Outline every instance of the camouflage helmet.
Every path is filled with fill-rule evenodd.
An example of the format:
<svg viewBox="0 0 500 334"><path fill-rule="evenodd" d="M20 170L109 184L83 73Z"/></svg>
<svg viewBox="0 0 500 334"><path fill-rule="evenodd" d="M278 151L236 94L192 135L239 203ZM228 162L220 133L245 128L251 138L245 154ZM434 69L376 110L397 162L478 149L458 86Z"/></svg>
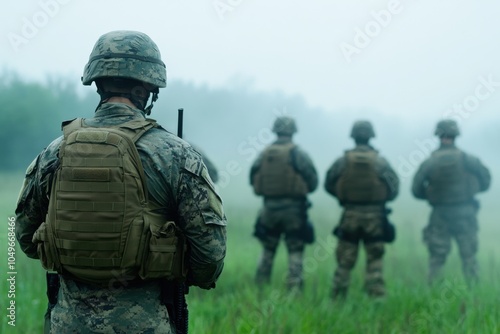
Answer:
<svg viewBox="0 0 500 334"><path fill-rule="evenodd" d="M357 120L353 125L351 132L350 137L354 139L369 139L375 137L375 133L372 125L369 121L363 120Z"/></svg>
<svg viewBox="0 0 500 334"><path fill-rule="evenodd" d="M90 85L95 79L108 77L134 79L154 86L154 88L162 88L166 87L166 68L161 58L160 52L157 46L148 35L135 31L112 31L101 36L96 43L89 57L89 60L84 69L82 80L83 85Z"/></svg>
<svg viewBox="0 0 500 334"><path fill-rule="evenodd" d="M437 123L436 129L434 134L439 137L455 137L459 135L460 133L456 121L451 119L444 119L446 120L442 120Z"/></svg>
<svg viewBox="0 0 500 334"><path fill-rule="evenodd" d="M297 128L294 119L290 117L286 116L281 116L276 119L273 126L272 131L277 134L280 135L293 135L296 131L297 133Z"/></svg>

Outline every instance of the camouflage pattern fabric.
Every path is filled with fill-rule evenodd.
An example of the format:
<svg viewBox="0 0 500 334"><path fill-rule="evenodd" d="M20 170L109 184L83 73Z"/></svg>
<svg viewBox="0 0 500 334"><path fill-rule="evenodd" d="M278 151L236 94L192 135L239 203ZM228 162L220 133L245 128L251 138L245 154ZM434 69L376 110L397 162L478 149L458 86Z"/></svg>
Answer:
<svg viewBox="0 0 500 334"><path fill-rule="evenodd" d="M259 218L261 224L266 228L267 232L266 236L261 241L263 248L263 252L258 267L256 275L256 283L262 283L269 282L272 270L276 250L283 235L289 256L289 269L286 284L289 289L297 288L301 288L303 284L302 269L302 264L303 252L305 244L300 235L300 230L307 220L307 210L310 205L306 197L302 198L290 198L284 197L276 198L266 197L264 200L264 206L260 213ZM297 171L304 179L308 187L309 193L317 189L318 181L317 173L312 161L306 152L297 147L292 152L292 164ZM262 156L259 156L253 164L251 168L250 177L250 184L252 184L253 175L259 170ZM291 137L280 137L271 145L283 145L291 142Z"/></svg>
<svg viewBox="0 0 500 334"><path fill-rule="evenodd" d="M435 205L431 214L428 226L423 231L425 244L428 248L430 257L429 266L429 281L433 282L440 277L441 270L445 262L451 246L451 238L455 239L459 248L465 278L470 284L478 279L476 255L478 246L477 232L478 228L476 217L479 204L472 196L468 201L449 205ZM412 190L413 195L419 199L426 199L426 190L429 185L429 177L436 165L432 156L421 164L413 179ZM485 191L490 187L491 177L489 171L477 157L464 153L464 162L466 170L477 178L480 193ZM437 150L459 150L454 144L442 144Z"/></svg>
<svg viewBox="0 0 500 334"><path fill-rule="evenodd" d="M457 244L462 264L463 273L467 283L472 284L478 280L478 266L476 258L478 247L478 237L477 239L478 226L476 218L477 208L473 203L468 205L450 206L437 206L433 208L428 226L426 226L423 232L423 239L428 249L430 258L429 265L429 282L432 283L442 278L441 272L451 248L451 240L454 239Z"/></svg>
<svg viewBox="0 0 500 334"><path fill-rule="evenodd" d="M286 135L290 136L297 132L297 127L294 119L288 116L281 116L276 119L273 125L272 131L277 134L282 135Z"/></svg>
<svg viewBox="0 0 500 334"><path fill-rule="evenodd" d="M215 189L200 155L189 144L159 127L150 130L138 140L136 144L146 176L149 195L160 213L168 220L175 220L187 238L190 248L188 283L206 289L214 288L217 279L222 271L226 248L226 219L221 200ZM61 300L66 302L57 304L56 321L66 324L73 322L81 325L80 318L96 317L85 321L89 324L112 326L147 326L153 322L155 327L149 327L150 332L168 324L168 316L159 306L159 291L155 285L145 285L136 293L131 292L133 298L127 292L133 288L124 283L120 293L115 293L114 289L96 287L75 282L61 275L61 286L59 293ZM34 161L27 170L25 181L19 197L17 208L16 235L22 250L31 258L37 258L36 245L31 242L35 231L44 220L47 211L52 177L58 165L57 153L62 136L51 143ZM120 124L144 116L142 111L121 103L105 103L96 112L95 117L85 120L87 125L96 127ZM90 314L84 314L81 310L90 310L86 300L101 296ZM117 309L121 304L131 306L129 314ZM117 319L106 318L111 312L116 312ZM80 332L86 328L80 327Z"/></svg>
<svg viewBox="0 0 500 334"><path fill-rule="evenodd" d="M350 282L350 274L357 260L359 249L359 243L363 243L366 254L365 290L371 297L381 297L385 295L385 285L383 277L383 265L384 243L376 240L381 238L383 234L384 212L384 205L354 205L344 204L344 210L341 220L336 228L344 237L339 239L336 250L337 267L334 274L332 294L334 298L342 298L346 296ZM377 174L387 187L388 201L395 199L399 191L399 178L387 160L379 155L376 166ZM335 161L327 172L324 186L326 191L337 198L336 185L346 166L346 161L344 155ZM362 151L375 150L370 145L359 144L352 151Z"/></svg>
<svg viewBox="0 0 500 334"><path fill-rule="evenodd" d="M384 217L381 206L355 206L345 209L342 218L337 228L347 237L339 240L336 250L336 258L338 266L334 274L333 283L333 291L334 297L339 294L346 295L350 282L350 273L356 263L358 255L360 242L363 243L366 254L366 261L365 289L370 296L379 297L385 295L385 289L383 277L383 265L384 243L379 241L371 242L370 239L375 239L380 238L383 234L383 221Z"/></svg>
<svg viewBox="0 0 500 334"><path fill-rule="evenodd" d="M429 185L429 177L432 171L436 166L436 163L432 157L427 159L419 166L419 168L413 179L412 190L413 195L417 198L426 200L426 189ZM488 170L477 157L464 152L464 160L465 168L473 175L477 178L479 185L479 192L484 192L489 188L491 181L491 176ZM460 150L453 144L442 144L437 151L446 150ZM471 196L470 201L474 200Z"/></svg>
<svg viewBox="0 0 500 334"><path fill-rule="evenodd" d="M388 193L388 201L395 199L397 197L399 189L399 178L396 173L385 158L379 155L376 167L377 173L382 181L387 185ZM334 197L337 197L336 186L338 180L346 167L346 160L344 155L336 160L328 170L326 175L325 186L325 190ZM374 150L374 148L368 145L358 145L351 151L361 151L359 152Z"/></svg>
<svg viewBox="0 0 500 334"><path fill-rule="evenodd" d="M112 31L101 36L95 44L84 70L81 82L85 85L90 85L95 79L108 77L119 78L130 78L162 88L166 86L166 70L165 65L161 59L161 55L159 49L149 36L143 33L135 31Z"/></svg>
<svg viewBox="0 0 500 334"><path fill-rule="evenodd" d="M287 281L287 286L291 288L302 284L302 254L304 249L305 243L297 231L299 231L307 218L306 206L295 201L289 201L288 206L282 201L283 206L277 208L273 206L274 203L264 207L259 218L261 224L265 227L268 232L260 241L264 249L257 271L256 280L259 283L269 282L275 254L282 236L284 236L285 245L289 254L289 271Z"/></svg>
<svg viewBox="0 0 500 334"><path fill-rule="evenodd" d="M364 120L357 120L353 125L351 131L350 137L354 139L360 138L365 139L367 139L375 137L375 133L372 125L371 122Z"/></svg>
<svg viewBox="0 0 500 334"><path fill-rule="evenodd" d="M166 307L159 302L160 287L157 282L144 283L137 287L119 286L118 284L112 289L102 289L83 284L70 280L62 280L58 303L52 311L51 318L51 333L125 333L175 333L175 328L170 322Z"/></svg>

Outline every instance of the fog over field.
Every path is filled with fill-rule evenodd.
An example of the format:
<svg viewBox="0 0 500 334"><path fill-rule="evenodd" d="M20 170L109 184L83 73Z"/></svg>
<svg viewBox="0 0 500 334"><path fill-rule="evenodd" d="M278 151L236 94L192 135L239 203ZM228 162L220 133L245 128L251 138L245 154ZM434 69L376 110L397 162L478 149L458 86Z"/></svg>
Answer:
<svg viewBox="0 0 500 334"><path fill-rule="evenodd" d="M184 108L184 138L199 147L218 167L220 180L217 185L227 210L229 228L254 219L262 203L249 186L249 168L259 152L276 138L270 129L276 117L286 115L296 119L298 131L293 140L310 155L318 171L320 186L311 196L311 218L321 232L330 231L337 222L342 209L323 187L326 172L332 162L355 144L349 136L353 121L364 119L372 122L377 136L370 142L391 164L401 178L400 195L388 205L393 209L392 219L401 233L412 233L419 242L421 230L428 221L429 205L412 197L410 190L413 177L419 165L439 145L434 133L436 122L449 117L457 121L461 132L456 142L459 147L480 158L493 175L491 189L477 196L482 205L479 213L481 256L489 255L497 263L500 208L499 204L500 142L500 45L498 41L500 1L465 1L353 0L301 2L252 0L152 1L111 0L97 3L71 0L6 1L0 14L0 139L4 144L1 149L0 175L16 176L21 187L22 172L36 155L60 134L60 122L77 117L91 117L99 100L94 87L82 86L80 78L94 44L101 35L113 30L136 30L148 34L157 44L167 68L167 87L161 90L151 116L170 132L177 132L177 109ZM15 210L2 205L4 218Z"/></svg>
<svg viewBox="0 0 500 334"><path fill-rule="evenodd" d="M500 49L495 32L500 28L496 15L500 6L497 1L400 1L396 0L316 2L217 1L170 3L146 2L140 11L134 1L108 1L97 6L81 2L64 0L41 0L37 2L9 2L3 6L0 23L0 67L5 88L13 75L28 83L51 88L67 87L83 99L78 108L69 105L55 116L54 111L15 107L15 103L33 96L28 88L18 92L20 97L4 103L4 118L14 123L2 122L13 134L6 137L12 146L5 154L25 153L26 157L11 165L24 169L34 155L58 134L58 123L64 119L79 116L90 117L97 100L94 89L80 85L80 77L93 45L99 36L111 30L137 30L147 33L158 45L167 68L168 80L152 115L171 131L176 132L177 108L185 108L185 138L201 147L220 169L221 179L218 186L228 205L257 206L259 202L248 185L248 169L256 154L274 138L270 130L276 115L290 115L296 119L299 131L295 137L296 142L310 154L317 167L321 185L328 166L346 149L353 145L349 135L351 125L357 118L373 121L376 133L373 143L396 169L402 181L400 197L393 203L395 213L414 218L414 212L426 207L424 203L414 201L409 194L410 183L417 166L438 145L433 133L436 122L444 117L458 120L462 133L457 142L459 146L476 155L490 168L493 176L492 190L481 196L484 210L499 214L495 200L499 193L495 177L500 161L497 145L500 141L500 72L498 68ZM23 125L33 112L42 113L51 135L34 137L30 146L15 148ZM317 207L336 205L321 187L310 197ZM406 210L396 210L400 203Z"/></svg>

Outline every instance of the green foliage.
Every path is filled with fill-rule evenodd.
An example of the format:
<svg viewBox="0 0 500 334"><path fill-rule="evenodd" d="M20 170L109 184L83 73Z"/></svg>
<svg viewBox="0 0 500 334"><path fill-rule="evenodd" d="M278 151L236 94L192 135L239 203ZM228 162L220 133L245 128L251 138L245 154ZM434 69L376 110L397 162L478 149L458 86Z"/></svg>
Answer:
<svg viewBox="0 0 500 334"><path fill-rule="evenodd" d="M62 121L80 116L85 116L90 113L83 111L90 101L86 99L82 99L77 96L75 88L69 81L58 78L49 79L45 86L39 83L27 82L23 80L15 74L7 72L0 75L0 104L2 108L0 115L0 142L4 143L1 148L0 170L12 170L25 169L33 158L54 139L61 135L60 126Z"/></svg>
<svg viewBox="0 0 500 334"><path fill-rule="evenodd" d="M364 265L364 259L361 255L353 274L353 280L348 299L344 303L332 302L329 297L334 266L333 253L335 242L328 239L332 226L331 219L321 221L319 217L331 215L330 210L316 211L313 218L317 231L317 242L307 248L304 265L306 287L302 295L290 295L284 288L284 279L287 269L286 251L282 246L278 252L271 285L259 290L252 282L261 249L257 241L251 235L256 212L250 207L238 205L234 200L227 203L228 227L228 251L225 268L215 290L208 291L192 288L187 298L190 314L190 333L237 333L390 333L497 333L500 329L500 311L497 293L500 287L498 276L500 272L495 256L500 249L494 237L500 232L498 226L484 227L480 236L482 243L479 260L482 265L481 285L469 291L461 278L460 265L456 251L451 254L446 267L446 280L441 285L430 288L425 284L427 254L420 240L420 233L412 233L412 225L400 226L399 238L395 244L388 246L385 261L385 273L388 289L388 298L379 302L368 299L362 290ZM38 261L28 259L17 247L16 256L17 275L16 286L16 328L8 325L4 306L8 302L6 274L5 268L0 274L0 297L2 308L0 333L41 333L46 303L44 273ZM2 179L6 181L0 189L0 211L4 220L4 230L0 231L0 248L4 264L6 260L6 227L7 217L12 216L18 190L22 181L22 173L2 174Z"/></svg>

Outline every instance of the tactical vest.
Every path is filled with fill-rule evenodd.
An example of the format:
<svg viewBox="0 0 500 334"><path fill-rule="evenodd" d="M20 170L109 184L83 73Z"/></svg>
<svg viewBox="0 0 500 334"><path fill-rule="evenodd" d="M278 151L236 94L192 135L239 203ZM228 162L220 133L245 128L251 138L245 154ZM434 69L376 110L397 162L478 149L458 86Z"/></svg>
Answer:
<svg viewBox="0 0 500 334"><path fill-rule="evenodd" d="M429 174L428 184L426 191L427 198L431 204L450 204L466 202L472 200L473 196L479 191L479 184L478 180L474 175L467 171L465 164L465 157L464 153L456 149L447 149L433 152L431 156L431 166Z"/></svg>
<svg viewBox="0 0 500 334"><path fill-rule="evenodd" d="M376 166L378 157L378 152L373 150L367 151L356 151L352 150L345 153L345 168L337 182L336 187L336 193L338 198L341 203L352 204L377 204L385 202L388 198L388 190L386 184L383 183L377 172Z"/></svg>
<svg viewBox="0 0 500 334"><path fill-rule="evenodd" d="M296 146L292 143L288 143L283 145L270 145L263 153L261 166L254 176L252 181L255 194L263 196L274 197L300 197L305 196L308 192L308 188L303 178L293 167L291 159L291 151Z"/></svg>
<svg viewBox="0 0 500 334"><path fill-rule="evenodd" d="M45 269L69 275L78 280L89 283L108 284L125 280L161 278L176 279L186 277L185 257L186 242L174 222L166 221L165 217L153 211L153 205L149 202L145 175L135 143L144 133L157 125L153 120L134 120L115 127L86 127L81 119L77 119L63 126L64 136L59 152L60 165L54 176L46 219L33 238L38 241L38 253Z"/></svg>

